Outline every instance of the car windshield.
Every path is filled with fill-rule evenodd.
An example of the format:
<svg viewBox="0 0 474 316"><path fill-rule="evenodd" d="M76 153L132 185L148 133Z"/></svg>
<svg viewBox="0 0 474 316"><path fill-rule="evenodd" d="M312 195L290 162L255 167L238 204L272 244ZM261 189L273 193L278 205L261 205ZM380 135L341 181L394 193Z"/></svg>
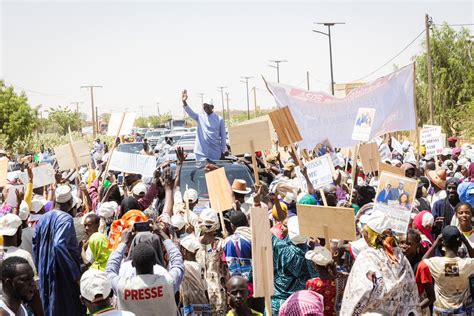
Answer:
<svg viewBox="0 0 474 316"><path fill-rule="evenodd" d="M186 185L190 188L195 189L199 193L199 197L204 199L208 199L209 197L207 186L205 178L204 168L204 164L201 162L194 163L184 164L181 172L181 183L180 188L183 195L186 189ZM253 188L254 182L247 168L244 166L236 164L225 164L224 167L226 174L229 183L233 183L234 179L242 179L246 181L249 187Z"/></svg>
<svg viewBox="0 0 474 316"><path fill-rule="evenodd" d="M124 144L120 144L117 149L119 152L134 153L140 153L140 152L143 148L143 143L126 143Z"/></svg>

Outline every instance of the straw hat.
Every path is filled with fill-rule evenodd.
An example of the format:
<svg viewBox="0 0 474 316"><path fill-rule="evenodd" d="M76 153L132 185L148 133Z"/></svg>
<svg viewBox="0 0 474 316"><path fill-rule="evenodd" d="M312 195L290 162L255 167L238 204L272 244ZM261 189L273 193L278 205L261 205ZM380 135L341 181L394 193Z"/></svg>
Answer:
<svg viewBox="0 0 474 316"><path fill-rule="evenodd" d="M247 187L246 181L241 179L235 179L232 185L232 188L233 192L246 195L247 194L251 192L251 189Z"/></svg>
<svg viewBox="0 0 474 316"><path fill-rule="evenodd" d="M446 170L442 169L444 170L436 170L438 171L433 170L428 172L428 177L432 183L436 186L441 189L444 189L446 185L446 179L447 175L446 174Z"/></svg>

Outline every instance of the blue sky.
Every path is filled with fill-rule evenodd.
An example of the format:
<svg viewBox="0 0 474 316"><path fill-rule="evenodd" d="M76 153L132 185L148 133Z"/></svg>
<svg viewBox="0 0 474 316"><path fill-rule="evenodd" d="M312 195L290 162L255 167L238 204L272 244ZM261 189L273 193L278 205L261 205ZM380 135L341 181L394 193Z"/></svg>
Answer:
<svg viewBox="0 0 474 316"><path fill-rule="evenodd" d="M176 2L60 1L1 1L1 52L0 77L20 90L25 88L32 105L42 104L44 109L58 105L67 105L71 102L82 101L81 110L89 114L90 104L88 91L79 89L81 85L96 84L104 86L96 90L95 100L100 112L120 111L126 108L148 115L156 114L156 102L160 102L161 112L171 111L177 117L181 116L180 93L183 88L188 88L191 104L198 110L198 93L203 92L220 108L222 100L216 86L228 86L231 108L246 109L245 85L239 81L241 76L253 76L249 86L256 85L259 106L270 109L275 103L265 90L261 76L276 82L276 70L267 66L270 59L287 59L287 63L281 65L280 82L301 87L306 87L306 70L310 72L311 90L329 91L330 74L327 37L313 32L315 21L347 22L332 29L335 82L339 83L348 82L365 76L383 64L397 53L424 29L424 13L430 13L435 23L473 23L473 2L438 1L396 2L258 2ZM391 63L365 80L374 79L392 71L392 64L406 65L421 48L422 35L414 44Z"/></svg>

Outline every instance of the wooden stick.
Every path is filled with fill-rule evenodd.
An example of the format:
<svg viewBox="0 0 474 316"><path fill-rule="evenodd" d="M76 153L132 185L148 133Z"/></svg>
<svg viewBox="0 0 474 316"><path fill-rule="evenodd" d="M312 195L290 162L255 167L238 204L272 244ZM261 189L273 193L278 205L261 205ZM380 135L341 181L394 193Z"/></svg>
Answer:
<svg viewBox="0 0 474 316"><path fill-rule="evenodd" d="M263 284L265 296L265 309L266 315L272 315L272 308L271 299L269 295L268 294L268 277L267 264L266 247L262 247L261 250L261 256L263 260Z"/></svg>
<svg viewBox="0 0 474 316"><path fill-rule="evenodd" d="M106 166L104 174L104 177L107 177L107 175L109 168L110 163L112 159L113 151L115 150L116 146L116 140L120 135L121 130L126 113L127 112L123 112L121 120L119 126L118 130L115 137L113 141L114 141L113 145L111 149L110 153Z"/></svg>
<svg viewBox="0 0 474 316"><path fill-rule="evenodd" d="M293 152L297 160L296 162L300 167L301 168L303 167L303 163L301 161L293 143L290 144L290 145ZM289 133L287 129L285 129L285 134L288 140L288 141L292 142L291 141Z"/></svg>
<svg viewBox="0 0 474 316"><path fill-rule="evenodd" d="M218 212L221 214L219 214L221 226L222 226L222 230L225 238L226 236L227 238L228 233L225 226L224 219L223 211L221 210L220 203L219 199L217 199L218 207Z"/></svg>
<svg viewBox="0 0 474 316"><path fill-rule="evenodd" d="M330 249L330 243L329 232L328 225L323 225L323 230L325 241L325 246L329 251Z"/></svg>
<svg viewBox="0 0 474 316"><path fill-rule="evenodd" d="M250 142L252 153L252 164L254 175L255 180L255 184L258 188L260 186L259 173L258 173L256 157L255 153L254 142L253 140L250 140Z"/></svg>
<svg viewBox="0 0 474 316"><path fill-rule="evenodd" d="M81 178L79 172L79 163L76 156L75 151L72 144L73 142L70 126L68 126L69 134L69 141L70 139L69 145L73 158L74 163L76 172L76 176L78 177L79 183L81 182Z"/></svg>
<svg viewBox="0 0 474 316"><path fill-rule="evenodd" d="M327 202L323 188L318 189L320 190L321 197L323 202L324 206L328 206L327 203Z"/></svg>
<svg viewBox="0 0 474 316"><path fill-rule="evenodd" d="M352 164L352 179L350 197L349 204L352 205L353 191L355 184L355 183L357 180L356 175L357 177L356 169L357 171L357 161L359 149L360 144L357 144L355 148Z"/></svg>
<svg viewBox="0 0 474 316"><path fill-rule="evenodd" d="M418 126L418 118L416 96L416 64L414 61L413 66L413 97L415 112L415 123L416 121L415 127L415 131L417 147L418 147L417 154L417 169L419 169L419 164L421 152L421 144Z"/></svg>

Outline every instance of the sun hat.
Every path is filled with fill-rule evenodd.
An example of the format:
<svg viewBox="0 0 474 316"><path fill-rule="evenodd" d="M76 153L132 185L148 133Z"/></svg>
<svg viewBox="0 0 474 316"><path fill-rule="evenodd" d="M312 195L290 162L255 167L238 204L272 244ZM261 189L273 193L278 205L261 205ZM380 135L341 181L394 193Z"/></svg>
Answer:
<svg viewBox="0 0 474 316"><path fill-rule="evenodd" d="M446 179L447 177L446 170L442 169L438 170L433 170L429 171L427 175L430 181L436 186L440 189L444 189L446 184Z"/></svg>
<svg viewBox="0 0 474 316"><path fill-rule="evenodd" d="M239 194L243 194L245 195L251 192L251 188L247 188L247 184L245 180L239 179L235 179L233 182L232 187L232 191Z"/></svg>

